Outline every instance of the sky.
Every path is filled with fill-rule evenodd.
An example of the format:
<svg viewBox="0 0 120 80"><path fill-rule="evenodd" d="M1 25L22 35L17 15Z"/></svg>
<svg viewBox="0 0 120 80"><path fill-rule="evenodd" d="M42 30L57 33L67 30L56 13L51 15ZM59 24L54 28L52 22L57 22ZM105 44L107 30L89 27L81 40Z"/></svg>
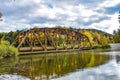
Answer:
<svg viewBox="0 0 120 80"><path fill-rule="evenodd" d="M35 27L33 26L46 27L64 26L76 28L81 28L81 29L85 28L86 29L90 28L94 29L98 29L112 34L113 32L113 30L117 30L119 28L118 17L119 12L120 8L120 0L0 0L0 12L3 14L2 19L4 21L0 21L0 32L6 32L19 30L24 29L29 29Z"/></svg>

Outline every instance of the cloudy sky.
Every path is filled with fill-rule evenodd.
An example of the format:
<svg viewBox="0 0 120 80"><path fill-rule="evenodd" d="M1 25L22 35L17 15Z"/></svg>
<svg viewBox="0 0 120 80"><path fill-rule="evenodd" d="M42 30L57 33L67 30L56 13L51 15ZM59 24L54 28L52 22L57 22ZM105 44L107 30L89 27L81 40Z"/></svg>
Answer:
<svg viewBox="0 0 120 80"><path fill-rule="evenodd" d="M5 32L19 30L28 28L27 29L34 27L32 26L47 27L52 27L60 25L65 26L70 26L76 28L92 28L97 29L111 33L119 27L118 20L118 13L120 9L120 0L0 0L0 12L2 12L3 16L3 18L2 16L3 21L0 21L0 32Z"/></svg>

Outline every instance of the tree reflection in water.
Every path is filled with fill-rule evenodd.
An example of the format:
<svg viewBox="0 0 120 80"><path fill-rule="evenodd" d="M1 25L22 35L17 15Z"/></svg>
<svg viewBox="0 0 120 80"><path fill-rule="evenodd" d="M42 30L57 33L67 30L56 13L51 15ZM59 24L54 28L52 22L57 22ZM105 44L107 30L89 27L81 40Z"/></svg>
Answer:
<svg viewBox="0 0 120 80"><path fill-rule="evenodd" d="M72 52L68 52L49 54L33 55L20 56L19 59L19 61L13 60L13 62L8 62L11 63L12 63L16 61L18 63L10 64L9 66L11 65L11 67L4 68L6 69L0 68L0 73L3 73L5 70L5 73L9 73L13 74L16 73L16 74L28 77L32 80L48 80L54 78L60 77L69 73L71 73L77 71L79 69L83 70L84 69L97 66L100 65L101 65L108 61L110 57L109 55L101 54L96 54L92 51L91 50L89 51L84 51L80 52L76 51ZM4 60L4 64L8 64L5 62Z"/></svg>
<svg viewBox="0 0 120 80"><path fill-rule="evenodd" d="M116 55L116 59L117 63L120 63L120 55Z"/></svg>

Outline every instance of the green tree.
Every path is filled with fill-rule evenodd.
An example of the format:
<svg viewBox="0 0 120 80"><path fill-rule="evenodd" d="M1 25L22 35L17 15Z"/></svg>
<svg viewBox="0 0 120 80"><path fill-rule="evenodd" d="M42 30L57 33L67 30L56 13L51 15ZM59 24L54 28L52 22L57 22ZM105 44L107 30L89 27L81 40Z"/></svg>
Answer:
<svg viewBox="0 0 120 80"><path fill-rule="evenodd" d="M119 28L116 32L115 30L114 33L112 34L114 34L113 38L115 43L120 43L120 26Z"/></svg>
<svg viewBox="0 0 120 80"><path fill-rule="evenodd" d="M101 44L103 48L109 47L109 42L108 37L104 36L101 36L101 43L99 44Z"/></svg>

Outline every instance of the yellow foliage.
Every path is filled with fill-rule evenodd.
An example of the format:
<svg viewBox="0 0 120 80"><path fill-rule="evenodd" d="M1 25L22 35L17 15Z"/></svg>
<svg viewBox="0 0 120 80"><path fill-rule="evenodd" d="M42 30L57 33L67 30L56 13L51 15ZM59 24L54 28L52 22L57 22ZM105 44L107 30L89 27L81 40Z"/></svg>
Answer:
<svg viewBox="0 0 120 80"><path fill-rule="evenodd" d="M94 66L95 60L95 58L94 53L91 53L91 57L90 61L87 65L87 67L91 67Z"/></svg>
<svg viewBox="0 0 120 80"><path fill-rule="evenodd" d="M88 38L91 44L93 41L93 37L91 33L92 32L86 31L88 30L84 30L80 33L83 34L88 37Z"/></svg>

